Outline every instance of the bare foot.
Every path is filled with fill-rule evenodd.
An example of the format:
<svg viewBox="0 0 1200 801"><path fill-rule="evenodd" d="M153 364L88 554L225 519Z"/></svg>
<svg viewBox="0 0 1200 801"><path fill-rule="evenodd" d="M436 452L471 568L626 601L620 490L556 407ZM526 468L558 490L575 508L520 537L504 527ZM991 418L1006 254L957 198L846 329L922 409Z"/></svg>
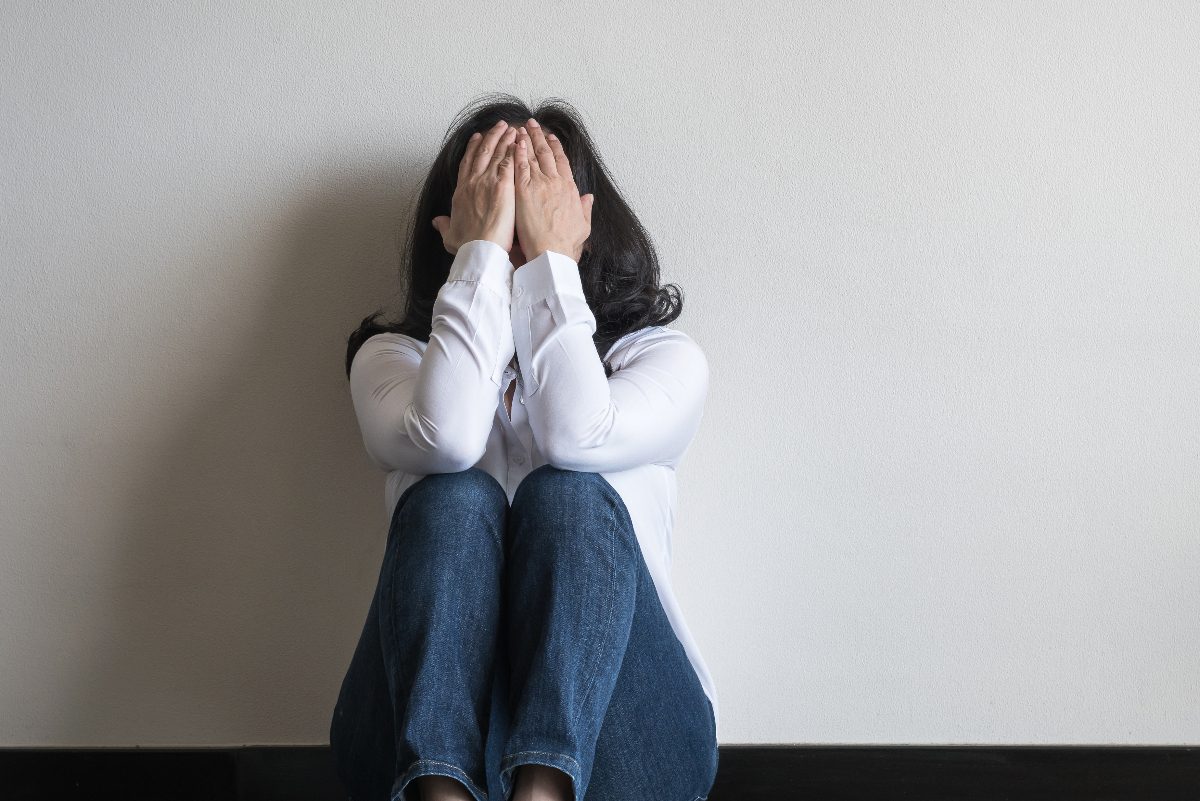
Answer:
<svg viewBox="0 0 1200 801"><path fill-rule="evenodd" d="M474 801L474 797L460 781L451 777L438 775L427 775L416 778L409 786L416 785L419 789L419 793L414 801Z"/></svg>
<svg viewBox="0 0 1200 801"><path fill-rule="evenodd" d="M539 764L524 764L517 769L512 801L574 801L573 783L569 774L557 768Z"/></svg>

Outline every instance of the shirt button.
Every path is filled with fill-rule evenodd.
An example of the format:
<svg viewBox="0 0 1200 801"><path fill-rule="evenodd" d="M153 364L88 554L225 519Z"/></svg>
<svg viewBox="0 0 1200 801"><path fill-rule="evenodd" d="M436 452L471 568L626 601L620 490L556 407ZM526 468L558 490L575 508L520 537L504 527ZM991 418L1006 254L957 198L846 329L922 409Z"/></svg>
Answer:
<svg viewBox="0 0 1200 801"><path fill-rule="evenodd" d="M523 287L517 287L515 291L515 295L518 297L522 296L524 291Z"/></svg>
<svg viewBox="0 0 1200 801"><path fill-rule="evenodd" d="M513 456L512 460L514 463L519 465L524 463L525 459L523 455L518 453Z"/></svg>

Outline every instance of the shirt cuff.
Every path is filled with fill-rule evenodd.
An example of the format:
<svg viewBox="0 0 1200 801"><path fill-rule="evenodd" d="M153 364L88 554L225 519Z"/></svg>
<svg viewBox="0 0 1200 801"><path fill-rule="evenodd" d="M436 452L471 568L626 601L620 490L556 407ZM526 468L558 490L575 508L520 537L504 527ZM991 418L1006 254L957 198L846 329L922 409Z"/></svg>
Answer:
<svg viewBox="0 0 1200 801"><path fill-rule="evenodd" d="M515 270L512 277L512 296L513 304L519 307L526 307L545 299L554 295L570 295L585 298L577 262L566 254L548 250Z"/></svg>
<svg viewBox="0 0 1200 801"><path fill-rule="evenodd" d="M513 267L506 251L498 244L489 240L479 239L465 242L458 248L446 281L469 281L478 282L488 286L501 294L508 295L511 291L513 283Z"/></svg>

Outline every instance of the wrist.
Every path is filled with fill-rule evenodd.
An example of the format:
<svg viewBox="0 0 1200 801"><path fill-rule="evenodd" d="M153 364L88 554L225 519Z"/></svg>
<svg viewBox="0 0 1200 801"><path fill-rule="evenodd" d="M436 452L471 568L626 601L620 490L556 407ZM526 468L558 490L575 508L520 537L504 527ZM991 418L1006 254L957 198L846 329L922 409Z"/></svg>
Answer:
<svg viewBox="0 0 1200 801"><path fill-rule="evenodd" d="M466 241L470 241L476 239L488 241L499 246L506 251L510 250L512 246L511 240L506 243L503 236L495 234L489 234L485 233L468 237Z"/></svg>
<svg viewBox="0 0 1200 801"><path fill-rule="evenodd" d="M576 261L580 260L576 254L576 249L569 246L564 243L550 242L536 244L527 249L522 248L526 256L527 260L533 260L547 251L551 251L568 256Z"/></svg>

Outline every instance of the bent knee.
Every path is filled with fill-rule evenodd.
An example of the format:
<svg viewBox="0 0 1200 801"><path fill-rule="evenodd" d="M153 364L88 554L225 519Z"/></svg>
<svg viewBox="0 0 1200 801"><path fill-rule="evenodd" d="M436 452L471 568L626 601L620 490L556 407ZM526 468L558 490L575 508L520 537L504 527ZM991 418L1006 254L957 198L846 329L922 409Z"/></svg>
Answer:
<svg viewBox="0 0 1200 801"><path fill-rule="evenodd" d="M410 487L412 496L406 501L430 502L453 505L457 507L468 505L488 506L507 502L507 496L503 487L496 478L481 468L473 466L465 470L451 473L428 474L420 479Z"/></svg>
<svg viewBox="0 0 1200 801"><path fill-rule="evenodd" d="M518 487L512 501L510 535L524 540L537 539L544 548L556 543L578 549L593 533L595 542L607 543L614 531L627 535L629 542L634 539L633 525L624 501L614 487L599 473L563 469L546 464L529 473Z"/></svg>
<svg viewBox="0 0 1200 801"><path fill-rule="evenodd" d="M514 507L519 502L540 504L543 500L586 497L588 493L607 494L612 492L612 487L599 473L564 469L547 463L540 466L529 473L521 482L514 495L513 502Z"/></svg>
<svg viewBox="0 0 1200 801"><path fill-rule="evenodd" d="M450 473L425 475L410 487L397 516L397 521L405 533L405 540L421 532L437 537L450 536L456 539L468 538L472 531L486 532L498 543L507 516L508 500L503 488L495 478L480 468L472 467L466 470Z"/></svg>

